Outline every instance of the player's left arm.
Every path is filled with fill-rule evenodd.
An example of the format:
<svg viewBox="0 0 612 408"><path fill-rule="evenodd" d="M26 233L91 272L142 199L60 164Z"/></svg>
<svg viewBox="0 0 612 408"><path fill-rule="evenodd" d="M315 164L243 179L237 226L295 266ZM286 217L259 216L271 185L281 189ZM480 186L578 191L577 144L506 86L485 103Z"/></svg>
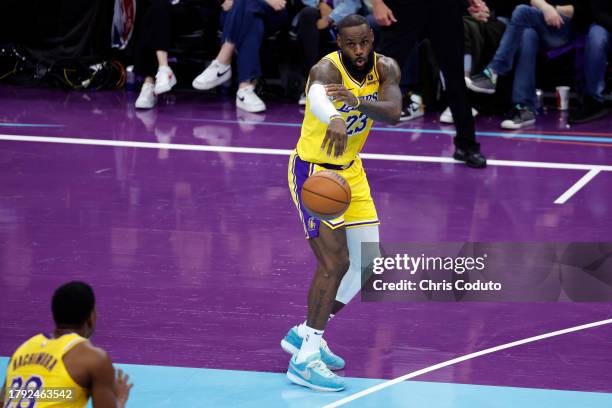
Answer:
<svg viewBox="0 0 612 408"><path fill-rule="evenodd" d="M379 121L390 124L398 124L401 115L402 99L401 91L399 87L399 83L401 74L398 64L391 58L382 56L377 59L377 68L380 78L380 85L379 89L378 100L363 100L356 97L341 85L333 84L325 86L328 95L353 107L375 121Z"/></svg>

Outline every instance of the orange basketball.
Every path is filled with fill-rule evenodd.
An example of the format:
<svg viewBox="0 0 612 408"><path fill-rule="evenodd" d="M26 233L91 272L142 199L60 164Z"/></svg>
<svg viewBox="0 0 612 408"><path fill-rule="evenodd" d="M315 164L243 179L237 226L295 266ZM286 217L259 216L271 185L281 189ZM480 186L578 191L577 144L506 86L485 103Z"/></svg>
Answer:
<svg viewBox="0 0 612 408"><path fill-rule="evenodd" d="M330 220L338 217L344 213L350 204L351 198L351 191L348 182L341 176L337 173L329 170L324 170L316 173L309 177L304 183L302 187L301 196L302 202L308 212L315 217L324 220Z"/></svg>

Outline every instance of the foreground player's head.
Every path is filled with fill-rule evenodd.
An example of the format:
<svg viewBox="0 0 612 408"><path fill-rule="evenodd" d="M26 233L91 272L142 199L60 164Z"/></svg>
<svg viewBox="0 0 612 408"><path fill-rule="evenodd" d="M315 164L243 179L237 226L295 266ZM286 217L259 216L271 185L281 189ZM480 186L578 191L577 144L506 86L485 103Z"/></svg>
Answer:
<svg viewBox="0 0 612 408"><path fill-rule="evenodd" d="M54 293L52 299L52 312L56 328L60 330L72 330L85 337L91 337L94 331L96 317L94 292L88 284L77 281L73 281L60 286Z"/></svg>
<svg viewBox="0 0 612 408"><path fill-rule="evenodd" d="M342 19L338 24L337 46L341 49L344 64L351 74L365 75L372 68L374 61L373 49L374 35L372 30L366 18L360 15L352 14Z"/></svg>

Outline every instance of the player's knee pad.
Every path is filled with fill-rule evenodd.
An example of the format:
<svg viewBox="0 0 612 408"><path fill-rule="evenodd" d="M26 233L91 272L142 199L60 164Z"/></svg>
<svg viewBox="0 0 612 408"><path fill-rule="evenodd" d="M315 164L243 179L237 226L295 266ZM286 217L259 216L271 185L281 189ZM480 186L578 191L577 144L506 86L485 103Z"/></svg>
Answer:
<svg viewBox="0 0 612 408"><path fill-rule="evenodd" d="M379 241L379 230L378 226L364 226L366 227L350 228L346 230L349 253L350 265L340 284L337 294L336 300L342 303L346 304L358 293L361 288L361 281L362 267L368 266L375 258L380 256ZM362 266L362 259L366 264ZM363 246L362 243L368 243Z"/></svg>

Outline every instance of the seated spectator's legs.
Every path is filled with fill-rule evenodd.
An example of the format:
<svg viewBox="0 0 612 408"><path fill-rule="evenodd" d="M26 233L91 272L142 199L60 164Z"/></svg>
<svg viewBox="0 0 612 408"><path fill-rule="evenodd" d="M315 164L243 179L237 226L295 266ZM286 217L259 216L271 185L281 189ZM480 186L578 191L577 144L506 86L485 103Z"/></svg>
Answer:
<svg viewBox="0 0 612 408"><path fill-rule="evenodd" d="M257 78L261 75L260 55L260 50L264 34L264 21L260 18L253 18L243 23L247 29L237 47L237 65L239 84L239 88L243 88L251 85L251 81Z"/></svg>
<svg viewBox="0 0 612 408"><path fill-rule="evenodd" d="M545 24L542 16L542 24L537 24L532 28L523 30L523 34L520 41L520 56L517 63L513 92L513 102L524 105L532 110L535 110L536 100L536 86L535 82L537 53L540 41L545 48L549 49L561 47L569 42L571 38L572 28L571 20L564 17L564 24L560 29L556 29Z"/></svg>
<svg viewBox="0 0 612 408"><path fill-rule="evenodd" d="M135 73L146 78L136 103L136 108L152 108L155 104L155 94L167 93L176 83L176 79L168 64L167 52L171 44L171 29L172 31L170 4L167 0L152 0L146 10L139 28L135 50L134 67Z"/></svg>
<svg viewBox="0 0 612 408"><path fill-rule="evenodd" d="M533 28L539 31L546 30L548 27L540 10L534 7L521 5L516 8L508 25L493 59L487 67L502 75L509 73L512 69L513 61L520 45L524 30L528 28Z"/></svg>
<svg viewBox="0 0 612 408"><path fill-rule="evenodd" d="M231 75L231 59L235 50L237 54L238 74L240 83L236 99L236 106L250 112L263 112L266 108L265 104L255 93L252 81L261 75L261 67L259 54L266 26L279 26L285 23L287 18L286 10L275 11L266 3L247 0L234 0L233 5L226 16L223 33L223 44L216 58L193 82L194 88L204 90L213 88L230 79Z"/></svg>
<svg viewBox="0 0 612 408"><path fill-rule="evenodd" d="M584 64L585 62L586 92L582 106L576 111L571 113L569 119L569 123L576 124L584 123L601 118L607 115L608 111L604 104L603 92L605 88L605 76L607 68L608 57L612 49L612 32L597 24L592 24L589 30L586 42Z"/></svg>
<svg viewBox="0 0 612 408"><path fill-rule="evenodd" d="M536 88L536 63L538 50L540 43L546 48L556 48L567 44L571 38L572 26L570 18L564 18L564 25L558 29L545 25L536 25L532 28L527 28L523 30L520 42L520 51L515 74L512 99L515 105L510 118L501 123L502 128L511 129L518 129L535 124Z"/></svg>
<svg viewBox="0 0 612 408"><path fill-rule="evenodd" d="M527 28L522 31L522 35L520 41L520 49L516 69L512 97L513 103L521 105L528 108L534 112L537 98L535 93L536 89L535 79L536 75L536 63L540 40L539 36L535 29L531 28Z"/></svg>
<svg viewBox="0 0 612 408"><path fill-rule="evenodd" d="M533 29L548 48L560 47L569 41L572 28L571 19L563 16L564 23L561 28L557 29L546 24L542 11L534 7L520 5L515 10L503 36L493 59L482 73L471 78L467 84L470 89L476 92L492 94L495 90L498 75L505 75L511 72L515 56L521 44L523 33L526 29ZM535 64L535 60L531 62Z"/></svg>
<svg viewBox="0 0 612 408"><path fill-rule="evenodd" d="M586 94L593 99L599 102L603 102L603 93L605 86L605 75L607 67L608 57L612 47L610 42L612 34L603 27L594 23L590 28L585 47L585 65L586 87Z"/></svg>

